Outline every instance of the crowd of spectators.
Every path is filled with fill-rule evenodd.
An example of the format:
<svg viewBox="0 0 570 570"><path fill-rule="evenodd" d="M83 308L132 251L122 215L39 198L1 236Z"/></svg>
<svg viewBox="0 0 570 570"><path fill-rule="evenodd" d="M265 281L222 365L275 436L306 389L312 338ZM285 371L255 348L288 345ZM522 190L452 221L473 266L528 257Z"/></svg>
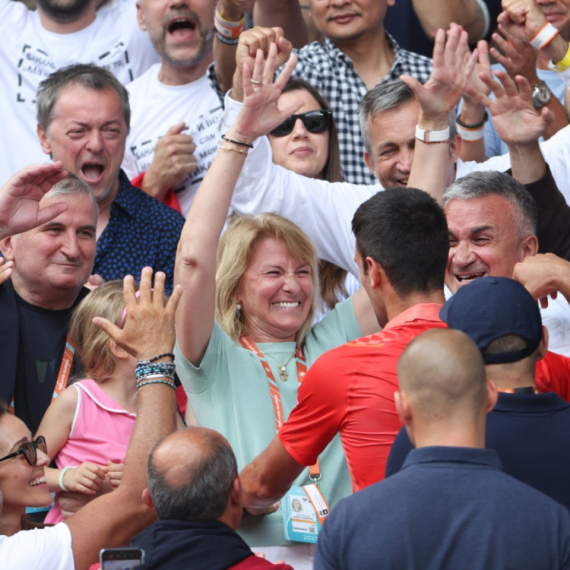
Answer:
<svg viewBox="0 0 570 570"><path fill-rule="evenodd" d="M570 568L570 445L564 433L570 421L570 96L570 0L36 0L36 4L0 0L2 129L0 140L0 349L4 367L0 387L0 568L54 570L107 568L99 551L131 546L145 568L253 569L446 568Z"/></svg>

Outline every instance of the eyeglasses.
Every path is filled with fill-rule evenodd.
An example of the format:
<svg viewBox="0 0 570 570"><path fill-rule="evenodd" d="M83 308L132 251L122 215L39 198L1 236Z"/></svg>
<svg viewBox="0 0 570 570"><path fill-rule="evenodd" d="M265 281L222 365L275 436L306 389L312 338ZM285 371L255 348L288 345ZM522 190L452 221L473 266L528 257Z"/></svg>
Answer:
<svg viewBox="0 0 570 570"><path fill-rule="evenodd" d="M306 129L312 133L322 133L330 130L332 122L332 110L316 110L305 113L292 115L277 127L269 133L272 135L278 137L286 136L291 133L296 123L297 119L301 119Z"/></svg>
<svg viewBox="0 0 570 570"><path fill-rule="evenodd" d="M4 461L17 456L23 454L26 460L31 466L35 466L37 461L37 449L38 449L47 455L47 444L44 436L38 436L35 441L30 442L26 442L19 450L4 457L0 458L0 462Z"/></svg>

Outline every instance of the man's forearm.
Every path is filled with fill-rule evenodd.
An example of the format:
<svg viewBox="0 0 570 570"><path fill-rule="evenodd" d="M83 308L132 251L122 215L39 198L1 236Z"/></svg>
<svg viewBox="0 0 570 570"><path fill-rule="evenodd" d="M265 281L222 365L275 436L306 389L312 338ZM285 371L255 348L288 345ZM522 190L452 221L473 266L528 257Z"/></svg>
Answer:
<svg viewBox="0 0 570 570"><path fill-rule="evenodd" d="M438 28L448 29L450 23L454 22L462 26L469 36L469 43L474 44L485 35L486 29L486 16L482 7L477 0L430 0L429 2L425 0L412 0L413 7L424 30L429 37L433 39Z"/></svg>
<svg viewBox="0 0 570 570"><path fill-rule="evenodd" d="M254 7L254 25L270 28L275 27L282 28L287 39L292 43L294 48L301 48L308 43L308 31L302 13L300 5L298 0L257 0Z"/></svg>
<svg viewBox="0 0 570 570"><path fill-rule="evenodd" d="M523 184L529 184L538 180L543 177L546 171L546 164L537 140L523 145L509 145L509 152L513 177Z"/></svg>

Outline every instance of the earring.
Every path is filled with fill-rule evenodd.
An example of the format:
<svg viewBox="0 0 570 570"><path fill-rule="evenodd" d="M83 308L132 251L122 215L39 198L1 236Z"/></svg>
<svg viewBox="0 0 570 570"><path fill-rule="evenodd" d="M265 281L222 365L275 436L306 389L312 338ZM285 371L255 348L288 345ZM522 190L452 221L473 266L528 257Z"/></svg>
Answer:
<svg viewBox="0 0 570 570"><path fill-rule="evenodd" d="M239 319L241 312L242 308L240 303L237 303L236 306L236 314Z"/></svg>

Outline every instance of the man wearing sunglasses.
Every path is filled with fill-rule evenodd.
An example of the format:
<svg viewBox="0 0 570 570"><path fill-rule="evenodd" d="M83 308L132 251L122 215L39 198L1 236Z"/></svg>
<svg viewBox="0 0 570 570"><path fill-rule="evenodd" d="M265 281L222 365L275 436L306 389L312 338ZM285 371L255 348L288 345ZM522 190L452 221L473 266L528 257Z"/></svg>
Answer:
<svg viewBox="0 0 570 570"><path fill-rule="evenodd" d="M132 276L125 278L124 293L129 318L124 328L120 329L105 319L98 319L97 324L103 328L119 346L145 363L150 359L165 370L163 377L159 371L155 380L138 381L137 390L137 419L127 453L122 483L114 493L97 498L63 523L39 530L21 531L11 536L0 536L0 568L14 570L61 570L86 569L96 561L101 548L123 545L152 522L155 514L142 502L142 492L146 486L146 465L151 449L164 437L175 431L177 414L174 385L166 373L166 369L172 366L171 354L175 340L174 315L182 290L177 287L165 307L163 294L165 274L156 273L154 292L151 288L152 270L146 267L141 275L140 298L136 300ZM10 453L0 448L0 483L4 477L12 478L21 471L15 462L22 461L38 466L40 454L45 453L45 442L40 437L34 442L29 441ZM9 434L9 426L20 421L7 413L0 421L1 443Z"/></svg>

